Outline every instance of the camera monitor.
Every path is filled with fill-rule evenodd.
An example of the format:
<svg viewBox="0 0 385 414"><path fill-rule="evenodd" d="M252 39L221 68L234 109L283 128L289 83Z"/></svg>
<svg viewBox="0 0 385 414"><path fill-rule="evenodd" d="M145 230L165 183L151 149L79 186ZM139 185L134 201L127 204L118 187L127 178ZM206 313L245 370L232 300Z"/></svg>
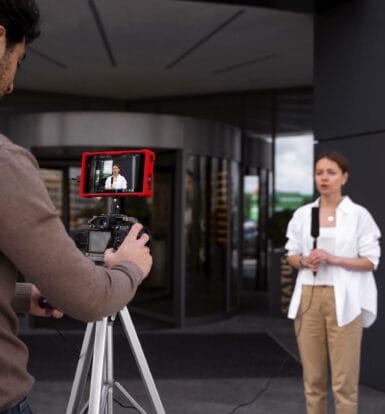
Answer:
<svg viewBox="0 0 385 414"><path fill-rule="evenodd" d="M84 197L127 197L131 196L140 197L148 197L152 196L153 188L153 174L155 155L152 151L145 149L139 150L129 150L97 152L86 152L82 154L82 160L80 184L80 195Z"/></svg>

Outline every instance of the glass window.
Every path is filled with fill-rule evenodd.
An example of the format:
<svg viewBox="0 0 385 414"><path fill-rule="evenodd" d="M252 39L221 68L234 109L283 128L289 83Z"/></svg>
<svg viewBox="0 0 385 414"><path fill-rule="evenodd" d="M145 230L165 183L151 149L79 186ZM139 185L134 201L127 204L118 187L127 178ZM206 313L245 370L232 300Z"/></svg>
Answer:
<svg viewBox="0 0 385 414"><path fill-rule="evenodd" d="M84 198L79 195L79 183L73 180L70 180L69 192L70 191L69 197L70 203L69 226L70 232L76 232L77 229L83 228L88 226L88 221L94 216L107 213L107 198ZM80 176L80 167L69 167L69 177L76 177Z"/></svg>
<svg viewBox="0 0 385 414"><path fill-rule="evenodd" d="M275 143L275 199L274 208L276 212L287 210L293 210L311 200L313 196L313 172L314 146L313 133L277 136Z"/></svg>
<svg viewBox="0 0 385 414"><path fill-rule="evenodd" d="M257 261L258 253L257 249L259 222L259 175L245 175L244 178L243 195L244 199L243 214L243 289L251 289L255 288L255 282L257 274Z"/></svg>
<svg viewBox="0 0 385 414"><path fill-rule="evenodd" d="M229 248L231 241L231 206L230 202L231 176L230 164L227 160L194 156L190 156L187 161L186 184L186 206L185 215L186 237L186 317L192 317L224 312L226 308L226 291L228 270L231 259L229 255Z"/></svg>
<svg viewBox="0 0 385 414"><path fill-rule="evenodd" d="M229 190L231 206L231 219L230 223L231 229L231 263L230 286L230 307L231 309L235 308L238 304L240 290L239 281L240 266L239 259L239 228L240 216L239 212L240 194L239 190L240 172L240 168L238 163L232 160L231 165L231 186Z"/></svg>
<svg viewBox="0 0 385 414"><path fill-rule="evenodd" d="M155 171L153 198L125 198L125 214L138 218L140 222L148 228L151 236L150 248L153 259L153 266L150 274L141 284L132 304L139 308L161 315L172 317L174 312L173 305L173 287L172 282L173 278L172 269L173 252L172 245L172 206L173 172L159 169Z"/></svg>
<svg viewBox="0 0 385 414"><path fill-rule="evenodd" d="M256 259L256 244L258 228L259 212L259 175L246 175L244 178L244 210L243 208L244 216L243 230L244 236L244 258L249 258Z"/></svg>

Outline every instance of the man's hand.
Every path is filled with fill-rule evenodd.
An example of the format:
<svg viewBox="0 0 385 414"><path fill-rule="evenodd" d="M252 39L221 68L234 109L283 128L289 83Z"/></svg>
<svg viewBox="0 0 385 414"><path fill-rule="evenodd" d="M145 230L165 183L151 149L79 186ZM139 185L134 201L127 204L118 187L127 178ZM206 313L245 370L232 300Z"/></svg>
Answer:
<svg viewBox="0 0 385 414"><path fill-rule="evenodd" d="M139 233L142 229L142 225L136 222L132 227L124 240L117 250L109 249L106 250L104 256L104 262L107 267L111 267L125 261L129 261L137 265L142 270L145 278L150 271L152 266L152 257L149 248L144 245L148 242L149 238L148 234L144 233L138 238Z"/></svg>
<svg viewBox="0 0 385 414"><path fill-rule="evenodd" d="M57 309L50 307L46 307L44 308L39 305L39 300L40 302L43 298L44 299L42 294L40 292L36 287L35 285L32 285L31 300L30 313L35 316L46 317L52 317L56 319L62 318L63 314L64 313Z"/></svg>

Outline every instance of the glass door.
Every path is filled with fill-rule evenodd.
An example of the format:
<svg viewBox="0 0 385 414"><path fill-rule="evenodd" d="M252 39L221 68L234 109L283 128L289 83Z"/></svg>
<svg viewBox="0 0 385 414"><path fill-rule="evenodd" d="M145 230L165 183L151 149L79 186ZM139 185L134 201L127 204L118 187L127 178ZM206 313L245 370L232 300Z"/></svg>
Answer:
<svg viewBox="0 0 385 414"><path fill-rule="evenodd" d="M244 176L243 195L243 203L242 260L242 272L243 290L250 291L265 291L267 288L267 238L266 231L268 214L269 198L268 190L269 186L269 174L268 170L261 168L248 168Z"/></svg>
<svg viewBox="0 0 385 414"><path fill-rule="evenodd" d="M258 252L259 248L258 243L259 213L259 175L244 175L243 198L243 256L242 260L243 276L243 290L256 290L256 283L258 264Z"/></svg>

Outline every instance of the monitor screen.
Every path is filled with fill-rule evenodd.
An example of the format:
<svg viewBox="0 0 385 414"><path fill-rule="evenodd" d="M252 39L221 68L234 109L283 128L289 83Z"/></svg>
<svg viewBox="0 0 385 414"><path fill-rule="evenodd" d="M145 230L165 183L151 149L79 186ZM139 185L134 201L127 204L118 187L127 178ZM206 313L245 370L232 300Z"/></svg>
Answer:
<svg viewBox="0 0 385 414"><path fill-rule="evenodd" d="M153 172L154 154L148 150L140 150L138 151L128 151L87 153L83 153L82 166L81 187L80 191L81 195L86 197L121 196L138 196L147 197L152 195L152 176Z"/></svg>

